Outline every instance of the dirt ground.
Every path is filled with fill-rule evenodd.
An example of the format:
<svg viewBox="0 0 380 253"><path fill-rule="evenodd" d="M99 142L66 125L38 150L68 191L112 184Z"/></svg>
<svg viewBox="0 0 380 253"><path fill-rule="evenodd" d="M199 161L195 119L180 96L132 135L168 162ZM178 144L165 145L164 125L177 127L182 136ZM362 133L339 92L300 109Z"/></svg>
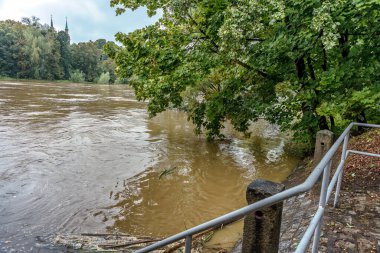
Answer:
<svg viewBox="0 0 380 253"><path fill-rule="evenodd" d="M380 159L361 155L351 154L347 159L345 165L339 204L337 208L332 207L333 204L331 200L326 209L319 252L344 252L361 253L363 252L380 253ZM366 132L362 135L350 138L349 149L363 151L380 154L380 129ZM286 183L288 187L296 185L304 181L310 173L312 169L312 160L309 158L304 160L302 165L296 170ZM309 201L317 204L319 195L319 188L317 185L314 190L309 194L305 195L305 202ZM340 158L340 151L337 151L338 155L334 158L332 176Z"/></svg>

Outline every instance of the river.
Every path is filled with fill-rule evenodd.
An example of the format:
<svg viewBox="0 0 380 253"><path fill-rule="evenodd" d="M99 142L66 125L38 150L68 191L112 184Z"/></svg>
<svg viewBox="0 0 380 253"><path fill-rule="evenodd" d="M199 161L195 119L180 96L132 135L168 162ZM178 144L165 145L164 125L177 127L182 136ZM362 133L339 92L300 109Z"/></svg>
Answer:
<svg viewBox="0 0 380 253"><path fill-rule="evenodd" d="M245 205L245 187L257 177L279 182L287 177L298 162L296 158L284 154L283 148L286 137L274 126L261 121L252 126L253 137L245 140L227 126L225 141L207 142L204 136L194 136L193 127L183 112L167 111L152 119L147 116L146 103L136 101L132 89L122 85L94 85L0 81L0 252L37 252L42 249L51 249L47 243L58 234L79 234L85 232L121 232L136 235L167 236L198 224ZM241 223L219 232L209 244L230 245L241 233ZM166 170L171 173L161 173Z"/></svg>

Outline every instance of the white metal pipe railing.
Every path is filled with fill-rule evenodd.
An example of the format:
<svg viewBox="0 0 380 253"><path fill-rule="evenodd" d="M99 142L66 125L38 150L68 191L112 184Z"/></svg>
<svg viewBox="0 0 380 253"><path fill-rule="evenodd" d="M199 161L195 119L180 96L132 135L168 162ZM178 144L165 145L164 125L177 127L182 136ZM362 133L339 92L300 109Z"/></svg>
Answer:
<svg viewBox="0 0 380 253"><path fill-rule="evenodd" d="M192 236L208 229L218 227L222 225L241 218L255 211L285 200L310 190L315 184L323 171L323 177L322 182L320 199L318 208L299 244L295 252L300 253L306 251L309 246L310 241L314 234L312 253L317 252L320 238L320 233L325 207L336 184L336 189L334 201L334 207L338 201L341 184L344 165L346 159L349 154L356 154L380 157L380 154L375 154L354 150L347 150L350 130L355 126L369 127L376 128L380 128L380 125L360 123L351 123L343 132L304 182L294 187L267 198L214 219L172 236L136 251L136 253L143 253L155 250L180 240L185 239L185 253L191 253ZM335 153L343 141L343 147L340 162L331 180L329 181L332 160Z"/></svg>
<svg viewBox="0 0 380 253"><path fill-rule="evenodd" d="M321 187L321 191L319 203L319 207L324 209L326 205L326 200L329 181L332 160L330 160L324 169L322 183ZM319 240L321 233L321 228L323 216L323 214L322 213L322 217L318 219L318 223L316 228L314 232L314 238L313 242L312 253L317 253L318 251L319 244Z"/></svg>
<svg viewBox="0 0 380 253"><path fill-rule="evenodd" d="M380 155L379 154L375 154L367 152L365 152L354 150L349 150L346 152L350 153L369 156L380 158Z"/></svg>
<svg viewBox="0 0 380 253"><path fill-rule="evenodd" d="M312 237L317 226L324 213L324 209L323 207L319 207L316 212L316 213L310 223L310 224L304 234L295 252L296 253L301 253L305 252L308 246L309 246L309 242Z"/></svg>
<svg viewBox="0 0 380 253"><path fill-rule="evenodd" d="M334 179L336 174L337 176L338 174L338 180L336 188L336 191L334 199L334 205L332 206L336 207L338 201L339 195L342 179L343 170L344 164L348 154L347 155L347 150L349 138L349 133L345 135L342 150L340 166L338 167L337 171L334 175ZM331 190L332 192L333 187L332 185Z"/></svg>

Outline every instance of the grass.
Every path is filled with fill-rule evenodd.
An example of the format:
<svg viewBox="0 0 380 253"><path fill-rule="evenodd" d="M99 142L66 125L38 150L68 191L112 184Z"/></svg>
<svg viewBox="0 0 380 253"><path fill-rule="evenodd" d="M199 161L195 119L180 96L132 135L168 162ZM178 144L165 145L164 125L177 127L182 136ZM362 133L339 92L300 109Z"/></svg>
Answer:
<svg viewBox="0 0 380 253"><path fill-rule="evenodd" d="M0 76L0 81L17 81L30 82L34 82L51 83L72 83L71 81L67 80L45 80L31 79L15 78L3 76Z"/></svg>
<svg viewBox="0 0 380 253"><path fill-rule="evenodd" d="M3 76L0 76L0 81L11 81L26 82L30 82L47 83L65 83L69 84L72 83L76 83L69 80L47 80L31 79L15 78ZM80 82L80 84L85 84L100 85L104 85L94 82L88 82L84 81L86 82Z"/></svg>
<svg viewBox="0 0 380 253"><path fill-rule="evenodd" d="M31 79L15 78L3 76L0 76L0 81L12 81L29 82L47 83L65 83L69 84L70 83L75 83L69 80L47 80ZM96 84L98 83L88 82L80 82L83 84Z"/></svg>

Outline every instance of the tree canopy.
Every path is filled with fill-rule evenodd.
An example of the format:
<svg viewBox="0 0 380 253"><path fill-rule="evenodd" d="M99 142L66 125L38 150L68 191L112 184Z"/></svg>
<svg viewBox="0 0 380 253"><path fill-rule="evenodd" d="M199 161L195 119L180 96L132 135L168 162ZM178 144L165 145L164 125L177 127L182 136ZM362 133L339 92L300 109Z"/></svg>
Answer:
<svg viewBox="0 0 380 253"><path fill-rule="evenodd" d="M380 22L380 1L373 0L203 0L110 0L111 6L117 6L116 14L122 14L125 10L146 7L149 15L153 15L160 10L163 14L157 23L127 34L118 33L116 37L124 46L119 48L114 45L106 45L108 53L116 62L118 75L130 81L138 98L149 101L148 107L151 117L168 108L181 108L186 110L198 133L205 131L210 138L220 136L224 121L230 121L236 129L243 132L247 131L250 123L262 117L281 126L283 130L290 129L300 138L309 139L318 129L330 129L337 131L349 121L379 121L380 81Z"/></svg>
<svg viewBox="0 0 380 253"><path fill-rule="evenodd" d="M104 53L103 48L106 43L106 39L100 39L93 41L70 44L70 37L68 32L64 31L56 31L52 25L41 24L38 18L34 16L30 18L24 17L20 23L12 20L0 21L0 76L30 79L55 80L78 80L92 82L97 82L102 73L109 73L110 77L109 82L113 83L116 79L114 62ZM83 74L83 78L78 78L78 73Z"/></svg>

